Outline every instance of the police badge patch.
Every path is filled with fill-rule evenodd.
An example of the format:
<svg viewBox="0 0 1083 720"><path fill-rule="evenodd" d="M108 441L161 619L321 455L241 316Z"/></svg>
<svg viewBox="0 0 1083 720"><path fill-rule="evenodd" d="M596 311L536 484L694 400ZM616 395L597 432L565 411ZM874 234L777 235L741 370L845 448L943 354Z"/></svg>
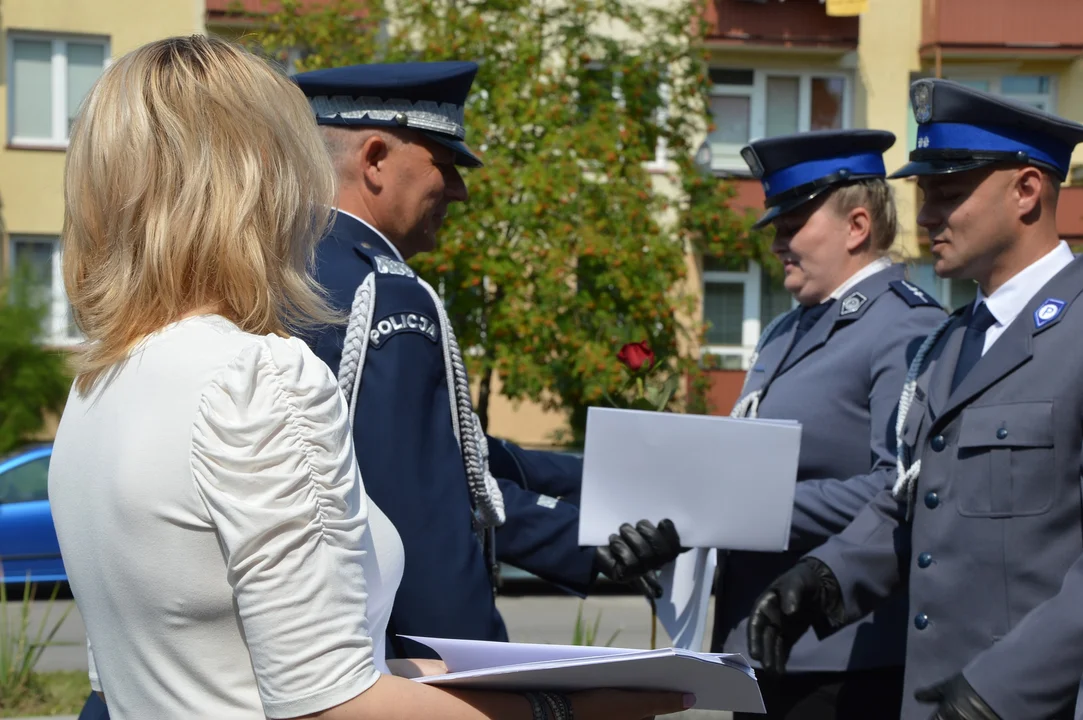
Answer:
<svg viewBox="0 0 1083 720"><path fill-rule="evenodd" d="M840 311L840 316L845 316L853 314L859 311L863 305L867 302L867 297L859 292L854 292L843 300Z"/></svg>
<svg viewBox="0 0 1083 720"><path fill-rule="evenodd" d="M405 263L380 255L375 255L374 258L377 272L381 274L397 275L410 278L416 277L414 271Z"/></svg>
<svg viewBox="0 0 1083 720"><path fill-rule="evenodd" d="M1053 321L1060 315L1066 304L1063 300L1048 298L1043 303L1034 313L1034 321L1036 329L1040 329Z"/></svg>
<svg viewBox="0 0 1083 720"><path fill-rule="evenodd" d="M414 333L421 334L434 343L438 342L439 327L435 321L423 314L414 312L406 312L389 315L374 323L370 331L370 346L375 349L381 348L388 338L400 333Z"/></svg>

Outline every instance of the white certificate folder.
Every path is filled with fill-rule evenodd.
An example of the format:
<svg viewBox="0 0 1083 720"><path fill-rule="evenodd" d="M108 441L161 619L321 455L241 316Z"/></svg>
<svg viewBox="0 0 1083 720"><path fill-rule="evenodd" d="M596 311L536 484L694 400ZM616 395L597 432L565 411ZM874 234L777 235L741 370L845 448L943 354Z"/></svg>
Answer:
<svg viewBox="0 0 1083 720"><path fill-rule="evenodd" d="M778 552L788 549L802 428L794 421L747 419L592 407L588 409L578 542L584 546L603 546L622 523L646 519L656 523L665 518L673 520L685 547Z"/></svg>
<svg viewBox="0 0 1083 720"><path fill-rule="evenodd" d="M449 674L419 678L418 682L440 686L518 692L541 690L564 692L595 689L654 690L696 694L696 709L761 713L765 711L754 672L741 655L700 653L671 648L655 650L640 650L603 647L506 643L403 636L432 648L448 666Z"/></svg>

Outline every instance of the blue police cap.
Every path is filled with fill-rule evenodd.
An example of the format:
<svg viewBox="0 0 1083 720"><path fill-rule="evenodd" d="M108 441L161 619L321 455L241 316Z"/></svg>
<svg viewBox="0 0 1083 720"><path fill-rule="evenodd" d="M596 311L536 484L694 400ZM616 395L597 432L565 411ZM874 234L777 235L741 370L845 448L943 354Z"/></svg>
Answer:
<svg viewBox="0 0 1083 720"><path fill-rule="evenodd" d="M936 79L925 79L914 82L911 87L911 104L918 127L916 147L910 154L910 162L891 176L896 177L931 175L968 171L996 163L1035 165L1050 171L1063 180L1067 177L1073 147L1083 140L1083 126L1013 100L988 94L951 81Z"/></svg>
<svg viewBox="0 0 1083 720"><path fill-rule="evenodd" d="M464 105L479 66L472 62L417 62L396 64L364 64L312 71L295 75L293 79L308 97L318 124L352 127L378 127L407 128L419 132L456 152L456 164L468 167L481 167L483 162L465 145Z"/></svg>
<svg viewBox="0 0 1083 720"><path fill-rule="evenodd" d="M874 130L827 130L802 133L759 140L742 149L741 154L754 176L761 181L765 193L767 212L755 224L756 228L763 227L782 214L790 212L834 187L869 178L885 178L886 172L882 154L895 143L895 136L890 132Z"/></svg>

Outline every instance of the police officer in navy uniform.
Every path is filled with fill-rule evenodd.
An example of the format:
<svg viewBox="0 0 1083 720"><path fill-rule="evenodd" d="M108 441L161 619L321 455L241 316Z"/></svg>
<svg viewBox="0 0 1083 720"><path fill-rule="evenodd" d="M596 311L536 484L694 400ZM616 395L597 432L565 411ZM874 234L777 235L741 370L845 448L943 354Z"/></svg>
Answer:
<svg viewBox="0 0 1083 720"><path fill-rule="evenodd" d="M432 250L449 203L467 201L467 190L457 167L479 167L482 161L465 145L464 105L478 66L469 62L362 65L314 71L295 76L323 130L338 176L339 191L333 228L318 249L316 274L337 307L350 314L349 325L329 328L309 340L314 351L336 372L353 413L356 454L368 495L396 525L405 547L405 571L392 614L389 645L397 655L425 656L431 652L417 644L400 645L397 634L503 641L508 635L495 604L493 575L498 561L508 562L581 595L587 593L599 572L659 594L653 572L677 556L680 541L671 523L625 525L604 549L579 547L577 498L583 463L570 456L526 450L484 435L473 412L462 354L438 294L404 262L415 254Z"/></svg>
<svg viewBox="0 0 1083 720"><path fill-rule="evenodd" d="M912 105L919 127L911 162L895 175L917 177L925 198L917 222L928 230L939 276L974 280L980 288L976 300L958 311L928 340L913 363L899 403L899 466L894 487L879 494L843 533L830 540L773 583L757 602L750 628L750 652L770 667L782 668L791 642L811 624L823 636L868 611L899 588L908 590L909 610L903 719L910 720L1071 718L1083 669L1083 513L1080 490L1083 431L1083 377L1077 363L1083 336L1083 265L1057 235L1056 214L1059 185L1066 178L1073 149L1083 138L1083 125L946 81L922 79L911 86Z"/></svg>
<svg viewBox="0 0 1083 720"><path fill-rule="evenodd" d="M758 224L776 226L773 249L785 267L784 283L799 305L772 323L763 333L733 416L800 420L803 427L789 552L781 553L729 552L720 563L712 650L746 654L746 621L755 599L779 573L796 564L801 555L841 530L890 480L895 465L894 410L910 361L925 338L947 315L928 293L906 280L905 267L887 257L896 236L896 210L882 155L896 140L891 133L871 129L805 133L754 142L741 153L764 188L768 210ZM789 674L781 677L758 673L766 707L770 718L870 718L897 715L902 693L905 599L900 595L892 605L866 617L848 631L821 642L810 632L794 648Z"/></svg>

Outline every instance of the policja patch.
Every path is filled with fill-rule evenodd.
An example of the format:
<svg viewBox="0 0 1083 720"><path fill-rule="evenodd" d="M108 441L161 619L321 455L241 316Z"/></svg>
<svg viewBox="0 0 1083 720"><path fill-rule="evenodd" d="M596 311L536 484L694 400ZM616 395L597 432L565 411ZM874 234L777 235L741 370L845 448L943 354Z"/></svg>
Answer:
<svg viewBox="0 0 1083 720"><path fill-rule="evenodd" d="M373 324L370 332L370 345L375 349L380 348L388 338L400 333L416 333L424 336L434 343L438 342L438 324L424 314L413 312L391 314Z"/></svg>

